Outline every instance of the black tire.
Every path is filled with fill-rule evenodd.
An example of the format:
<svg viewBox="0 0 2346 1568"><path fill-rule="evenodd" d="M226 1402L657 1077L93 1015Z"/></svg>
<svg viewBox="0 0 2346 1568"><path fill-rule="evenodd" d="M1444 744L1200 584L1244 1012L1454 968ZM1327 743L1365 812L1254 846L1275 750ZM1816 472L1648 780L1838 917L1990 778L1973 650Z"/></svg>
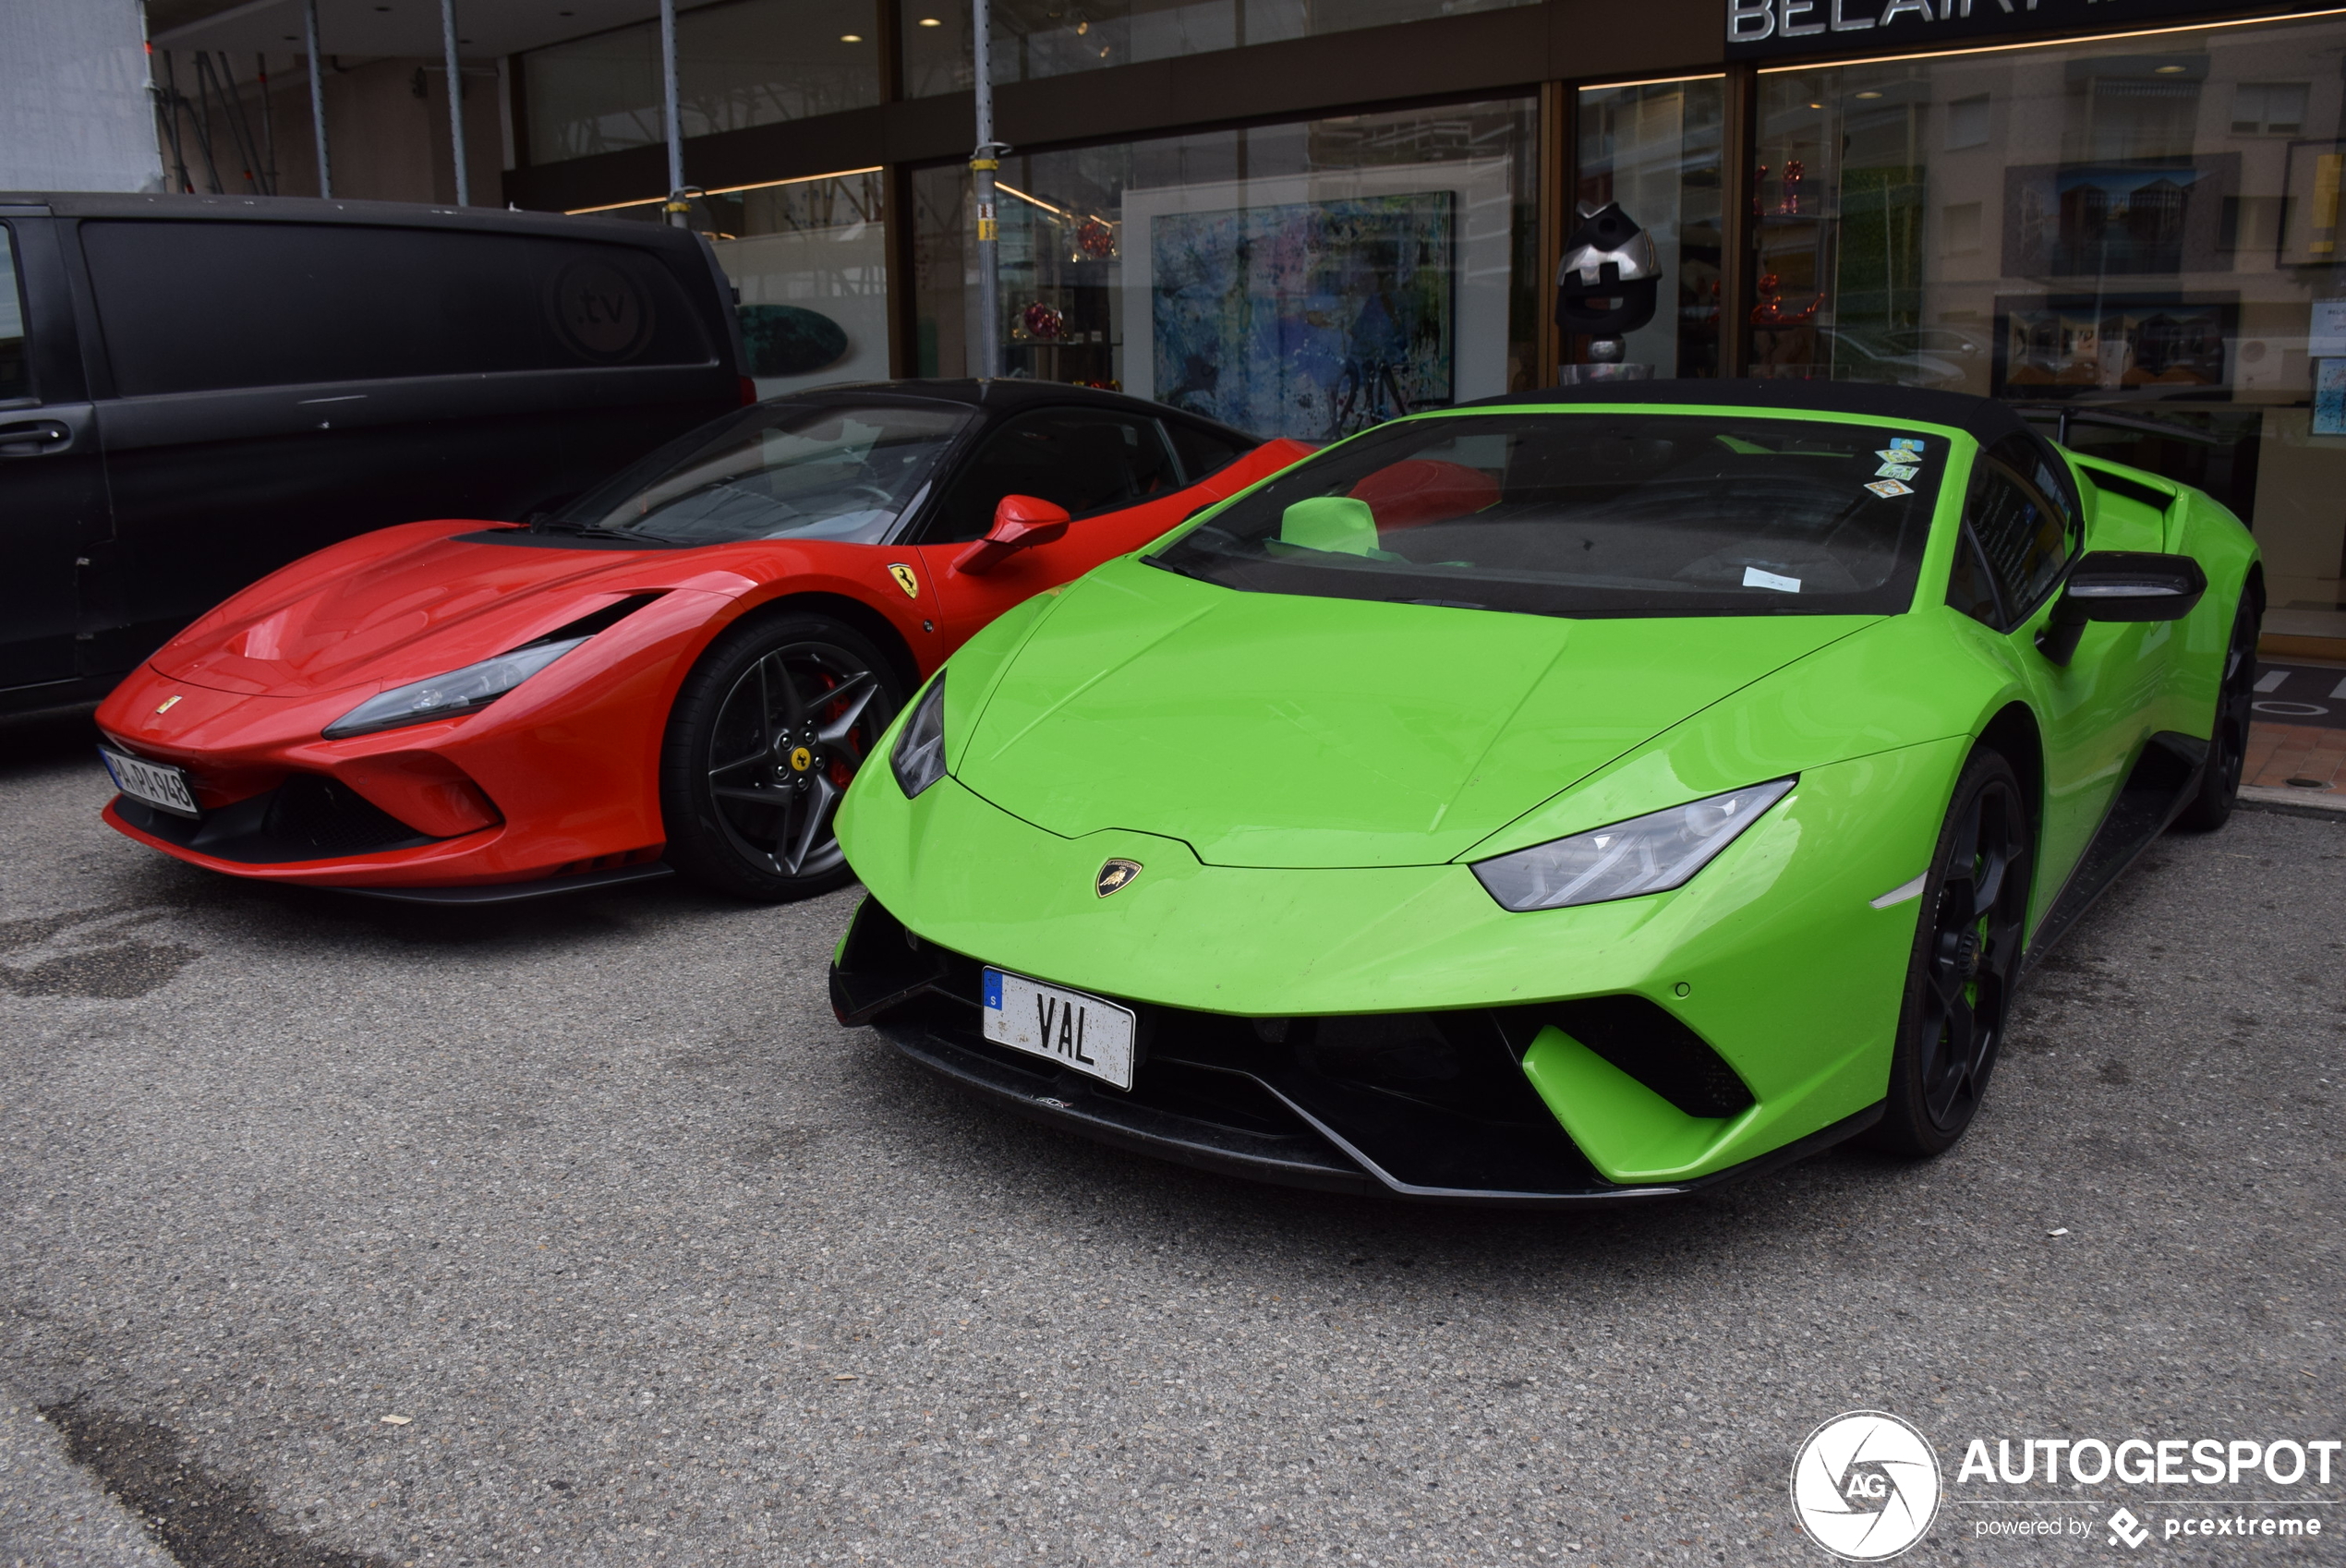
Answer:
<svg viewBox="0 0 2346 1568"><path fill-rule="evenodd" d="M2197 790L2174 819L2176 828L2207 833L2224 826L2236 804L2243 777L2255 697L2255 655L2262 612L2253 587L2243 593L2226 655L2213 729Z"/></svg>
<svg viewBox="0 0 2346 1568"><path fill-rule="evenodd" d="M1925 884L1882 1117L1866 1138L1872 1146L1913 1158L1936 1156L1957 1143L1977 1111L2000 1053L2019 974L2033 856L2033 837L2027 802L2014 770L2001 754L1984 746L1973 752L1959 778Z"/></svg>
<svg viewBox="0 0 2346 1568"><path fill-rule="evenodd" d="M707 887L747 899L772 902L805 898L834 889L852 879L832 827L840 797L903 701L897 668L865 635L840 621L818 615L783 611L753 617L719 637L688 675L670 716L661 761L661 804L667 829L666 858L681 874Z"/></svg>

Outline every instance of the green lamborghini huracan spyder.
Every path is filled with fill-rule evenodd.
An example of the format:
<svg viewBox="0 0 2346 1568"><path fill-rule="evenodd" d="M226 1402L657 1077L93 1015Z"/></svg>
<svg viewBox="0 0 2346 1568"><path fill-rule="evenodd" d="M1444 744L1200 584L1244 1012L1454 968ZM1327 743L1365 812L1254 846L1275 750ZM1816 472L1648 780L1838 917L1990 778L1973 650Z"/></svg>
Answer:
<svg viewBox="0 0 2346 1568"><path fill-rule="evenodd" d="M839 818L840 841L868 891L833 961L834 1008L960 1084L1093 1137L1187 1163L1297 1185L1456 1200L1587 1204L1677 1193L1856 1137L1917 1157L1947 1150L1976 1116L2029 967L2162 830L2219 826L2239 787L2263 590L2255 544L2231 513L2195 489L2058 448L1998 403L1953 394L1812 382L1660 381L1570 388L1399 419L1324 450L1128 556L1013 609L954 656L879 742L892 765L859 774Z"/></svg>

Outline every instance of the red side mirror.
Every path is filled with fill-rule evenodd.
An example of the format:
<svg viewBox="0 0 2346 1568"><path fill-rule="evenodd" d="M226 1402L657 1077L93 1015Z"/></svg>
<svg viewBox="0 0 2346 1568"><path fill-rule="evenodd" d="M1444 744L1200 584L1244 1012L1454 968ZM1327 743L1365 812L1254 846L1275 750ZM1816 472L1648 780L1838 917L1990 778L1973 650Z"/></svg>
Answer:
<svg viewBox="0 0 2346 1568"><path fill-rule="evenodd" d="M1054 541L1065 535L1070 517L1065 509L1040 498L1016 494L1004 497L997 507L994 524L986 537L973 543L953 561L953 570L966 575L985 575L1020 549Z"/></svg>

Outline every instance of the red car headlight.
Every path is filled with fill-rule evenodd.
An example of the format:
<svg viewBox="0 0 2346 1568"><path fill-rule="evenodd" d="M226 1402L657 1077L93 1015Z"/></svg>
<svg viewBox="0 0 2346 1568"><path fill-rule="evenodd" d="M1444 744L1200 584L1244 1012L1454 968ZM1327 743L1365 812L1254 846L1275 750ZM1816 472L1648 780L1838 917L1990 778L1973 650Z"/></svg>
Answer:
<svg viewBox="0 0 2346 1568"><path fill-rule="evenodd" d="M478 712L586 640L585 636L566 640L537 643L445 674L378 694L324 729L324 738L339 739Z"/></svg>

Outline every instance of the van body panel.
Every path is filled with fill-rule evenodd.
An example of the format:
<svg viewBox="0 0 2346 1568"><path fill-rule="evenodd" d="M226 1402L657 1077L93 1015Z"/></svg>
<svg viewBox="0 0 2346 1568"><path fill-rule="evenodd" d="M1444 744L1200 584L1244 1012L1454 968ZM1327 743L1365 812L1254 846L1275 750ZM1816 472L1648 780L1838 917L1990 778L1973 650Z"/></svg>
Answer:
<svg viewBox="0 0 2346 1568"><path fill-rule="evenodd" d="M391 203L274 199L60 193L0 199L0 222L17 231L30 350L39 359L39 406L0 398L0 429L27 419L70 427L71 439L39 455L0 459L0 715L91 699L209 606L288 561L349 536L428 516L511 520L559 503L655 447L739 404L744 365L728 287L705 242L682 231L610 220Z"/></svg>
<svg viewBox="0 0 2346 1568"><path fill-rule="evenodd" d="M87 629L80 582L93 552L107 540L110 529L105 478L93 410L87 398L77 334L52 219L28 211L0 213L0 287L18 297L4 301L10 336L21 338L21 361L0 387L0 691L25 689L35 706L71 693L80 669L77 644Z"/></svg>

